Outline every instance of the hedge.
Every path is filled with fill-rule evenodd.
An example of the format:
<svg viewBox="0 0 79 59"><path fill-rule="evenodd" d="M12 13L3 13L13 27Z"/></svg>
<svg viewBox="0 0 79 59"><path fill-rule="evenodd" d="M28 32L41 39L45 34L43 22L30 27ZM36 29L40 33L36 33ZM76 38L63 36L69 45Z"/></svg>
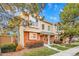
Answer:
<svg viewBox="0 0 79 59"><path fill-rule="evenodd" d="M12 43L10 44L5 44L2 46L1 47L1 53L12 52L16 51L16 45Z"/></svg>

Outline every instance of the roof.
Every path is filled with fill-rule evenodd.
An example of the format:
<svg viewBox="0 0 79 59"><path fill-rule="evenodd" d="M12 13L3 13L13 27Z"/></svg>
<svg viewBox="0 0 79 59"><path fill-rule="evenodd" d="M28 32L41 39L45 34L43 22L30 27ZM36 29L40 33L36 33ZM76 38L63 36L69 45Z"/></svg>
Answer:
<svg viewBox="0 0 79 59"><path fill-rule="evenodd" d="M44 17L39 16L37 17L41 19L39 20L44 22L52 25L53 24L45 20L40 20Z"/></svg>
<svg viewBox="0 0 79 59"><path fill-rule="evenodd" d="M44 22L52 25L53 24L45 20L40 20Z"/></svg>
<svg viewBox="0 0 79 59"><path fill-rule="evenodd" d="M41 20L42 17L40 16L38 16L38 19L41 19L39 20L44 22L52 25L53 24L45 20ZM28 15L29 14L30 15L33 16L30 14L28 13L28 14L26 13L24 12L23 11L24 15Z"/></svg>
<svg viewBox="0 0 79 59"><path fill-rule="evenodd" d="M43 34L54 35L54 33L48 32L43 32L43 31L39 33Z"/></svg>

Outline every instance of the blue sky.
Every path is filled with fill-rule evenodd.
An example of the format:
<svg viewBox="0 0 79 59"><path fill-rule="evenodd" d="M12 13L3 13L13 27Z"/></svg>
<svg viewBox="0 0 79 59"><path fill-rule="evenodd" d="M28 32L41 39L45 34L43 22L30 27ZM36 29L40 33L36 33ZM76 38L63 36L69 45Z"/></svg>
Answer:
<svg viewBox="0 0 79 59"><path fill-rule="evenodd" d="M45 19L50 22L55 23L60 22L60 15L59 17L60 12L63 12L63 9L66 4L64 3L47 3L44 9L43 9L42 13L40 13L41 16L45 16Z"/></svg>

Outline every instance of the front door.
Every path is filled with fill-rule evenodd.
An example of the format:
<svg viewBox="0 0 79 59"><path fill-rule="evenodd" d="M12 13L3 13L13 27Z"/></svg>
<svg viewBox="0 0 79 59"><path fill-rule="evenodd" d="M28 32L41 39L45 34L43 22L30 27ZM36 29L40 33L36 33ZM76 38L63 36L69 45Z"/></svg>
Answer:
<svg viewBox="0 0 79 59"><path fill-rule="evenodd" d="M47 44L48 44L48 35L44 35L44 43Z"/></svg>
<svg viewBox="0 0 79 59"><path fill-rule="evenodd" d="M46 44L48 44L48 36L46 35L40 35L40 39Z"/></svg>

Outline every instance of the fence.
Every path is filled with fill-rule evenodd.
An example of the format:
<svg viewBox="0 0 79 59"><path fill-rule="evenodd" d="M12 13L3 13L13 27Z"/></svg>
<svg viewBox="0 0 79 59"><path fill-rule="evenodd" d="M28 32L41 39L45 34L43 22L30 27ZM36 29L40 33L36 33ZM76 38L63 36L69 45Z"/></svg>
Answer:
<svg viewBox="0 0 79 59"><path fill-rule="evenodd" d="M16 36L0 36L0 44L11 43L16 42Z"/></svg>

